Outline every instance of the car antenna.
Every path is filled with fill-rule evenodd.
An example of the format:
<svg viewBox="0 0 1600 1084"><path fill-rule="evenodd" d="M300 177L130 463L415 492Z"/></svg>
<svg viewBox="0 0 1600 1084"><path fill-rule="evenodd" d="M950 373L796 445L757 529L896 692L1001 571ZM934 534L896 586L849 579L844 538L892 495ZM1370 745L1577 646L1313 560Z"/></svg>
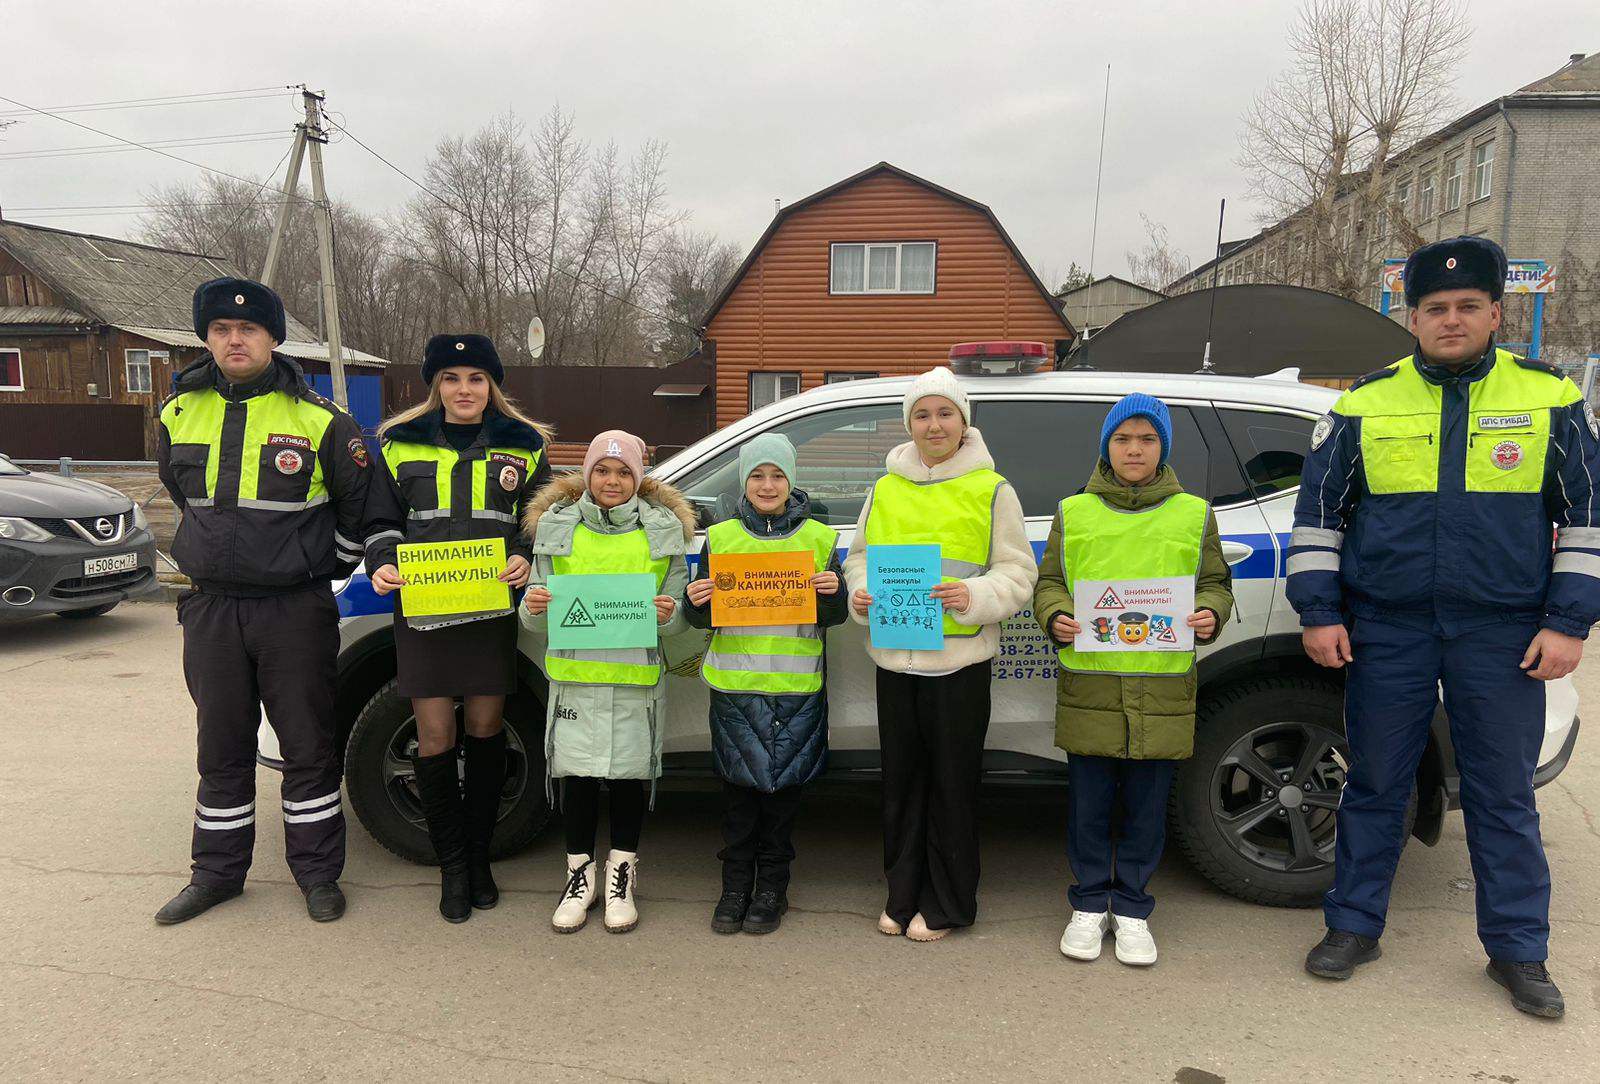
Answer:
<svg viewBox="0 0 1600 1084"><path fill-rule="evenodd" d="M1210 296L1207 331L1201 369L1196 371L1197 375L1216 375L1211 359L1212 336L1216 295L1222 250L1223 221L1225 214L1226 201L1223 197L1219 210L1219 222L1217 236L1216 252L1213 262L1213 275Z"/></svg>
<svg viewBox="0 0 1600 1084"><path fill-rule="evenodd" d="M1109 99L1109 89L1112 66L1108 63L1106 67L1105 87L1103 97L1102 120L1097 168L1096 188L1091 231L1091 247L1087 272L1088 278L1085 288L1092 289L1094 278L1093 272L1095 259L1105 144ZM1086 326L1080 358L1070 368L1075 371L1094 370L1089 358L1090 337Z"/></svg>

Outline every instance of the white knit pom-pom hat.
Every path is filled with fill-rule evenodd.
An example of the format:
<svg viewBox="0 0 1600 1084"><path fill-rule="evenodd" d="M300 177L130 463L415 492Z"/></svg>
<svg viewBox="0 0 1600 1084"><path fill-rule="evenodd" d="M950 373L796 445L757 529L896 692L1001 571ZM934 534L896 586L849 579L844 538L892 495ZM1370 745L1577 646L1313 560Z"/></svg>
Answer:
<svg viewBox="0 0 1600 1084"><path fill-rule="evenodd" d="M971 426L971 409L969 399L959 380L949 368L940 366L930 370L916 377L907 391L903 401L903 422L909 431L910 416L918 400L931 395L942 396L956 405L962 416L964 425Z"/></svg>

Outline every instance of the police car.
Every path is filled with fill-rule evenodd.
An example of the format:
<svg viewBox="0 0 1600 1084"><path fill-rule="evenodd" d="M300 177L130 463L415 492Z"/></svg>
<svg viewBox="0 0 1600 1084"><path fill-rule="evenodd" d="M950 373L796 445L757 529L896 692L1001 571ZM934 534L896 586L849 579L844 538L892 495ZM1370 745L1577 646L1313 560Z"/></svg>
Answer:
<svg viewBox="0 0 1600 1084"><path fill-rule="evenodd" d="M1217 642L1200 650L1196 752L1178 774L1169 806L1171 838L1203 876L1237 897L1272 905L1313 905L1331 882L1336 808L1347 765L1342 719L1342 674L1313 666L1302 652L1298 620L1284 598L1284 566L1301 468L1313 428L1338 396L1330 389L1299 383L1293 369L1264 378L1028 370L1028 360L986 361L979 355L954 362L998 469L1018 491L1036 551L1042 549L1056 504L1084 484L1096 456L1100 424L1110 404L1134 388L1161 397L1172 411L1174 469L1187 490L1212 502L1235 583L1236 613ZM840 531L839 546L848 548L865 494L882 471L886 451L906 439L900 401L911 378L884 378L825 385L765 407L664 461L650 473L681 489L700 511L702 528L738 493L738 448L761 432L783 433L797 448L797 485L810 495L814 514ZM339 588L342 625L338 704L350 804L373 837L395 853L422 863L432 858L409 762L417 744L409 702L395 693L392 608L359 574ZM1008 621L993 669L993 712L984 765L987 777L1062 786L1065 755L1053 747L1055 655L1029 611ZM543 639L525 630L520 641L522 687L507 706L511 758L495 851L508 855L532 841L549 819L543 783ZM863 647L864 626L850 621L828 633L831 776L873 779L878 766L873 667ZM665 643L670 686L664 762L669 774L711 774L706 689L697 672L707 634L693 631ZM1430 845L1438 840L1445 815L1459 806L1459 780L1441 706L1418 774L1411 833ZM1550 683L1539 784L1558 775L1570 755L1577 729L1577 696L1570 678Z"/></svg>

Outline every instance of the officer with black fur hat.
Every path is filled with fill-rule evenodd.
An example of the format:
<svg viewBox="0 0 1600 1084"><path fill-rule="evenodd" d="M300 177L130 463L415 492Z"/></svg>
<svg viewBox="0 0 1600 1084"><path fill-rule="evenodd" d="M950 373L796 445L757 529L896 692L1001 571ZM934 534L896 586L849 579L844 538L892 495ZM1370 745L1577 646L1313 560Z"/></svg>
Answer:
<svg viewBox="0 0 1600 1084"><path fill-rule="evenodd" d="M347 413L310 389L300 365L273 349L286 335L283 301L269 287L242 278L221 278L201 284L193 298L194 328L209 350L174 378L174 391L161 408L158 441L159 476L182 514L172 554L194 586L177 604L184 637L184 675L197 709L199 786L194 815L192 882L156 914L158 924L183 922L241 893L254 845L256 735L263 710L277 734L283 758L282 808L287 858L313 920L330 921L341 916L346 903L338 884L346 846L333 708L338 613L329 582L354 570L368 534L367 497L374 473L359 428Z"/></svg>
<svg viewBox="0 0 1600 1084"><path fill-rule="evenodd" d="M1481 237L1459 237L1420 247L1405 264L1404 282L1415 353L1356 382L1316 426L1302 476L1288 560L1287 596L1301 617L1307 654L1320 665L1346 669L1345 722L1352 759L1342 788L1320 793L1286 786L1279 793L1338 813L1334 884L1323 903L1327 934L1305 960L1311 974L1340 980L1379 955L1393 875L1405 838L1405 815L1440 694L1449 717L1476 893L1478 931L1492 979L1507 989L1516 1009L1550 1018L1562 1015L1565 1003L1546 969L1550 880L1532 786L1545 730L1545 683L1572 673L1600 609L1600 427L1576 386L1556 369L1496 347L1507 262L1498 245Z"/></svg>

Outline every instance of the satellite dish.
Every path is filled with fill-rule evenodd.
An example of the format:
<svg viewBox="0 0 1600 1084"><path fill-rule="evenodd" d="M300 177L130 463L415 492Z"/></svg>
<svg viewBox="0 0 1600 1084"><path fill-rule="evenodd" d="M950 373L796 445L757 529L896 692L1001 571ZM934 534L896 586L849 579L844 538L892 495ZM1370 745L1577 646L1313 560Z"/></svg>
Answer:
<svg viewBox="0 0 1600 1084"><path fill-rule="evenodd" d="M528 329L526 341L531 357L536 360L541 357L545 346L545 329L542 319L536 316L530 322Z"/></svg>

